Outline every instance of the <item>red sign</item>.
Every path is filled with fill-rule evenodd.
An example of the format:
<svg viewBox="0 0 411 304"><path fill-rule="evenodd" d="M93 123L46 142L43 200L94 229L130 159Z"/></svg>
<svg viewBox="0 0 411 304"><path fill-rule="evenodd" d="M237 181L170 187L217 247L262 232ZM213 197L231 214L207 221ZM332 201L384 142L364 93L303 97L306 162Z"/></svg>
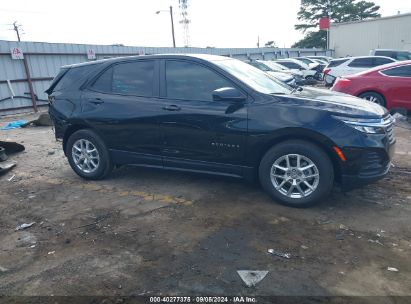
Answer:
<svg viewBox="0 0 411 304"><path fill-rule="evenodd" d="M330 19L327 17L322 17L324 18L320 18L319 24L320 28L320 30L326 30L330 28Z"/></svg>

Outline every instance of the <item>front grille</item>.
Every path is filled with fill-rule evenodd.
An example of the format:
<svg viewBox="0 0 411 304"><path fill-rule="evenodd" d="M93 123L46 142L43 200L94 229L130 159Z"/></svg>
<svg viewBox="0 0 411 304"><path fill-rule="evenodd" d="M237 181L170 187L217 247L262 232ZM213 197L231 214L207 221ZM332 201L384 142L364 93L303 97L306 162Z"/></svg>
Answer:
<svg viewBox="0 0 411 304"><path fill-rule="evenodd" d="M389 166L389 162L385 161L384 160L380 154L376 152L368 152L363 155L363 159L361 164L360 177L367 177L374 176L382 174L387 171Z"/></svg>
<svg viewBox="0 0 411 304"><path fill-rule="evenodd" d="M392 123L390 126L386 128L386 131L388 136L388 140L390 144L393 144L395 141L395 137L393 125Z"/></svg>
<svg viewBox="0 0 411 304"><path fill-rule="evenodd" d="M383 118L383 124L386 125L385 130L388 137L388 141L391 145L392 144L395 142L394 125L394 120L391 115L388 114L387 116Z"/></svg>

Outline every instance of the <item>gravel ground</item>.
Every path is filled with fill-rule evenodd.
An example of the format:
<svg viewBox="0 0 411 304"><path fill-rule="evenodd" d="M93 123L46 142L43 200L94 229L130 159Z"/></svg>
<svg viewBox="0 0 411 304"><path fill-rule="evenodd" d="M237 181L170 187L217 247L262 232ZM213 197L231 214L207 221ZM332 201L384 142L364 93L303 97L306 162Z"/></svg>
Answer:
<svg viewBox="0 0 411 304"><path fill-rule="evenodd" d="M27 150L10 158L18 163L16 168L0 178L0 295L163 295L292 295L296 296L353 295L383 296L388 295L411 295L411 130L396 128L398 144L390 175L377 183L346 194L335 188L330 198L312 209L297 210L274 204L258 185L228 178L128 167L117 169L107 180L89 182L81 179L72 171L50 127L35 127L0 132L0 138L23 143ZM267 276L253 288L247 288L240 278L236 270L267 270ZM269 248L292 254L290 259L266 254ZM36 222L32 227L19 231L15 230L18 224ZM17 119L9 116L1 122ZM398 272L388 271L388 267L396 268Z"/></svg>

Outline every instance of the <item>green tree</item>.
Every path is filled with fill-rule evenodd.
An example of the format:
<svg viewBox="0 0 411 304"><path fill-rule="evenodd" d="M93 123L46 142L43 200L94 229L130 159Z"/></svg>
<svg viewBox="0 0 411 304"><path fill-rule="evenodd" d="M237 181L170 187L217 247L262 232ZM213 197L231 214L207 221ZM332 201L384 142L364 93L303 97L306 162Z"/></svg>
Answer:
<svg viewBox="0 0 411 304"><path fill-rule="evenodd" d="M326 33L323 31L313 31L312 29L318 28L320 18L328 16L331 20L331 21L336 23L341 22L354 21L380 17L379 11L380 7L371 2L367 1L341 0L301 0L301 6L297 16L300 23L295 25L295 29L303 31L306 35L303 39L294 44L293 47L303 47L308 48L315 47L322 48L326 47Z"/></svg>
<svg viewBox="0 0 411 304"><path fill-rule="evenodd" d="M327 46L327 42L326 38L327 34L326 31L311 31L306 33L305 37L301 40L292 45L292 48L321 48L325 49Z"/></svg>
<svg viewBox="0 0 411 304"><path fill-rule="evenodd" d="M273 47L273 48L277 47L277 46L275 42L276 41L268 41L265 43L265 47Z"/></svg>

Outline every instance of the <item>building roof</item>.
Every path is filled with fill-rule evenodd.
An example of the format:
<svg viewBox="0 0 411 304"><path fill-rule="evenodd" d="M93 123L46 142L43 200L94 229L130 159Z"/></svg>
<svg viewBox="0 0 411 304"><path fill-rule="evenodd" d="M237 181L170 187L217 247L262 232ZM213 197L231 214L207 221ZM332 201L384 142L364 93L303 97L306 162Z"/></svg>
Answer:
<svg viewBox="0 0 411 304"><path fill-rule="evenodd" d="M411 17L411 13L403 13L405 14L400 14L389 16L363 20L352 21L336 23L331 23L331 26L338 26L351 24L360 23L371 22L385 20L390 19L407 17Z"/></svg>

